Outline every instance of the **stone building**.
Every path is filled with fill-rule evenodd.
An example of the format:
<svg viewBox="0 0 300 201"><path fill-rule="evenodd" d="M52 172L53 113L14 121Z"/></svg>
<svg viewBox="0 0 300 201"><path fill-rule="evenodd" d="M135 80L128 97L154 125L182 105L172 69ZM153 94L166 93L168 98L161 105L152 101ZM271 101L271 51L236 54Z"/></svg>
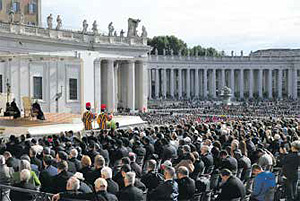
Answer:
<svg viewBox="0 0 300 201"><path fill-rule="evenodd" d="M32 25L41 26L41 0L0 0L0 21L8 23L10 20L10 14L13 10L14 16L14 23L21 23L21 22L28 25Z"/></svg>
<svg viewBox="0 0 300 201"><path fill-rule="evenodd" d="M51 29L34 26L0 23L0 51L1 55L0 76L2 80L2 92L7 93L6 83L10 84L13 97L17 100L18 104L22 107L22 97L27 96L39 100L45 112L68 112L79 113L85 110L85 102L91 102L93 109L99 113L101 104L106 104L107 110L111 112L116 111L118 107L127 108L131 110L141 110L147 107L147 53L150 49L147 45L147 38L134 35L130 35L124 36L123 33L110 35L105 35L95 32L96 28L94 25L93 31L72 31ZM58 94L60 99L55 101ZM135 29L133 33L137 33Z"/></svg>
<svg viewBox="0 0 300 201"><path fill-rule="evenodd" d="M195 98L206 99L217 99L223 86L227 86L232 89L234 98L239 99L258 98L275 99L298 98L300 94L300 50L259 50L247 56L206 57L167 55L148 55L150 48L147 44L147 30L143 26L143 32L140 37L136 31L139 20L128 19L128 28L129 32L125 35L123 30L113 33L114 27L110 22L108 35L98 33L97 22L93 23L92 28L88 30L87 22L83 21L83 29L78 31L64 30L60 25L58 29L50 29L50 20L47 28L26 25L15 23L0 23L0 93L7 93L7 84L11 86L12 96L16 98L18 105L22 107L22 97L27 96L39 100L45 112L67 112L78 113L83 112L86 102L91 102L94 110L99 113L102 104L106 104L108 111L115 111L119 108L127 108L131 110L143 110L147 108L147 99L191 99Z"/></svg>
<svg viewBox="0 0 300 201"><path fill-rule="evenodd" d="M149 89L148 93L150 98L155 99L190 99L194 98L207 99L217 99L224 85L232 89L234 98L241 100L244 99L261 98L270 99L284 99L288 98L297 99L300 95L300 50L278 49L271 49L269 50L259 50L247 56L204 57L188 56L188 57L168 55L150 55L148 61L148 81Z"/></svg>

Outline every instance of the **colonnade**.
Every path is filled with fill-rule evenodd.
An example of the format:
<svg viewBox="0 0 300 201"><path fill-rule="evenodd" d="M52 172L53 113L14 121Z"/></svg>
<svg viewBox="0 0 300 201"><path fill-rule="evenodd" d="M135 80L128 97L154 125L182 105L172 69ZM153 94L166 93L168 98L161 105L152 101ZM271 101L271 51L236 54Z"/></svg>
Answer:
<svg viewBox="0 0 300 201"><path fill-rule="evenodd" d="M203 98L212 98L216 99L221 93L223 87L226 86L232 90L232 96L238 99L251 98L258 98L276 99L289 98L298 99L298 77L299 71L295 68L224 68L162 68L148 68L148 80L149 90L148 94L150 99L180 99Z"/></svg>
<svg viewBox="0 0 300 201"><path fill-rule="evenodd" d="M94 61L94 95L94 102L96 110L100 110L102 104L106 104L107 111L112 112L117 111L117 108L130 109L131 111L136 110L142 110L147 107L147 69L145 61L123 60L116 60L98 59Z"/></svg>

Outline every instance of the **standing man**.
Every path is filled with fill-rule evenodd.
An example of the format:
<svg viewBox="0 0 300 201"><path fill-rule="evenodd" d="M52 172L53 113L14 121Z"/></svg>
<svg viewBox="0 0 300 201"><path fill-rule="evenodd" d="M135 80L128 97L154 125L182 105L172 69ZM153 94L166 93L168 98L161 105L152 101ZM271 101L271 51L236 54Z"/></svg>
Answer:
<svg viewBox="0 0 300 201"><path fill-rule="evenodd" d="M102 130L107 128L107 126L108 116L106 112L105 111L106 107L103 103L103 105L101 105L101 113L98 115L97 122L99 126L99 129L103 129Z"/></svg>
<svg viewBox="0 0 300 201"><path fill-rule="evenodd" d="M91 108L91 104L92 103L88 102L86 104L86 110L88 111L84 112L82 119L83 125L84 123L85 130L92 130L92 121L94 118L94 116L90 110Z"/></svg>
<svg viewBox="0 0 300 201"><path fill-rule="evenodd" d="M287 200L291 200L292 201L297 199L297 195L298 177L298 169L300 165L300 152L299 154L300 148L300 140L292 142L291 146L291 150L283 159L283 173L286 178L287 178L286 183L287 196ZM280 152L281 152L286 155L286 151L284 148L280 148Z"/></svg>
<svg viewBox="0 0 300 201"><path fill-rule="evenodd" d="M233 176L232 172L228 169L223 169L221 172L222 183L223 183L221 187L221 192L218 196L216 200L218 201L222 201L226 200L231 201L236 201L244 198L246 193L245 187L244 186L240 179L234 176Z"/></svg>
<svg viewBox="0 0 300 201"><path fill-rule="evenodd" d="M275 175L271 172L267 171L263 171L263 168L260 166L256 164L252 166L252 172L255 177L253 186L253 191L251 195L251 201L273 201L274 199L275 190L276 184Z"/></svg>

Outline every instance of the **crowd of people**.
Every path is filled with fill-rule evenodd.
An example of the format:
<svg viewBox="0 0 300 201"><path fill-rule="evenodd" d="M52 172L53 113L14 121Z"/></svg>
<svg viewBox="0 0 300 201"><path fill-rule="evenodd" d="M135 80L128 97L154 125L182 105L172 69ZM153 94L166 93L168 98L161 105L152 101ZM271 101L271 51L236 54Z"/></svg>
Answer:
<svg viewBox="0 0 300 201"><path fill-rule="evenodd" d="M17 137L12 135L7 141L0 139L0 183L6 185L39 191L53 194L52 200L124 200L170 200L174 201L181 200L242 200L278 200L282 198L289 200L298 200L298 176L300 143L299 139L300 131L299 119L293 118L268 118L256 119L239 118L219 120L214 122L198 122L191 119L161 126L148 126L115 130L115 129L92 131L87 134L68 132L36 139L27 134ZM28 192L19 192L18 190L1 187L2 200L31 200L33 195Z"/></svg>

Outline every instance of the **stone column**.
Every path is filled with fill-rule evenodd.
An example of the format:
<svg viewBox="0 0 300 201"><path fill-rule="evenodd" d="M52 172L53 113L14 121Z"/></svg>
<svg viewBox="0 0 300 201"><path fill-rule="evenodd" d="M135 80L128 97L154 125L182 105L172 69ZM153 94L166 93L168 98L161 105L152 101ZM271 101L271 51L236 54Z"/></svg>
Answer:
<svg viewBox="0 0 300 201"><path fill-rule="evenodd" d="M278 97L276 98L281 99L282 99L282 80L283 74L282 69L278 69L278 81L277 85L278 83L277 89L278 87Z"/></svg>
<svg viewBox="0 0 300 201"><path fill-rule="evenodd" d="M204 98L207 98L207 69L203 69L203 77L204 75L203 79L204 83L203 84L203 94Z"/></svg>
<svg viewBox="0 0 300 201"><path fill-rule="evenodd" d="M135 81L136 92L135 94L136 98L135 109L137 109L140 111L144 111L145 108L147 111L147 83L149 83L149 81L147 81L147 62L143 61L139 61L135 63L136 66L135 70L136 70L135 76L136 74Z"/></svg>
<svg viewBox="0 0 300 201"><path fill-rule="evenodd" d="M128 61L127 67L128 69L127 81L128 85L127 92L128 93L127 100L127 106L131 111L135 110L135 63L132 61Z"/></svg>
<svg viewBox="0 0 300 201"><path fill-rule="evenodd" d="M174 97L174 87L175 89L174 85L175 81L174 83L174 69L171 69L170 74L170 94L173 99Z"/></svg>
<svg viewBox="0 0 300 201"><path fill-rule="evenodd" d="M215 98L216 98L216 69L214 69L216 68L212 69L212 97Z"/></svg>
<svg viewBox="0 0 300 201"><path fill-rule="evenodd" d="M221 69L221 87L222 89L225 85L225 69Z"/></svg>
<svg viewBox="0 0 300 201"><path fill-rule="evenodd" d="M94 97L94 102L95 106L94 106L97 113L99 113L101 110L101 61L100 59L94 62L94 78L95 82L94 91L95 96Z"/></svg>
<svg viewBox="0 0 300 201"><path fill-rule="evenodd" d="M254 78L253 73L253 69L250 69L249 72L249 98L253 98L253 80Z"/></svg>
<svg viewBox="0 0 300 201"><path fill-rule="evenodd" d="M178 83L179 81L178 86L178 98L181 99L182 97L182 69L178 69Z"/></svg>
<svg viewBox="0 0 300 201"><path fill-rule="evenodd" d="M186 95L189 100L191 96L189 95L191 94L190 85L191 81L190 76L191 71L190 73L190 69L187 69L186 74L187 72L186 79Z"/></svg>
<svg viewBox="0 0 300 201"><path fill-rule="evenodd" d="M263 97L262 88L262 83L263 79L262 81L263 77L262 79L263 75L263 70L261 69L259 69L258 76L258 94L261 99Z"/></svg>
<svg viewBox="0 0 300 201"><path fill-rule="evenodd" d="M298 90L297 92L298 85L297 87L298 81L297 69L295 68L293 71L293 98L296 99L298 98L298 92L297 94Z"/></svg>
<svg viewBox="0 0 300 201"><path fill-rule="evenodd" d="M293 77L293 69L288 69L288 98L293 97L293 79L292 81Z"/></svg>
<svg viewBox="0 0 300 201"><path fill-rule="evenodd" d="M269 69L268 72L268 98L271 99L272 99L272 69Z"/></svg>
<svg viewBox="0 0 300 201"><path fill-rule="evenodd" d="M167 72L166 71L168 70L164 69L162 70L163 74L163 98L166 99L167 87Z"/></svg>
<svg viewBox="0 0 300 201"><path fill-rule="evenodd" d="M198 98L199 96L199 73L198 69L195 69L195 97Z"/></svg>
<svg viewBox="0 0 300 201"><path fill-rule="evenodd" d="M242 69L240 69L240 75L239 79L240 89L240 98L244 98L244 70Z"/></svg>
<svg viewBox="0 0 300 201"><path fill-rule="evenodd" d="M109 82L107 84L107 111L110 112L115 112L116 110L116 96L115 98L116 93L115 78L114 73L115 75L114 66L114 61L112 60L107 60L107 79Z"/></svg>
<svg viewBox="0 0 300 201"><path fill-rule="evenodd" d="M119 92L118 85L118 81L119 83L118 77L118 73L119 63L116 62L116 66L114 66L114 73L115 81L114 79L115 83L115 109L117 110L119 102L119 97L118 90Z"/></svg>
<svg viewBox="0 0 300 201"><path fill-rule="evenodd" d="M152 71L150 68L148 71L148 98L151 99L152 97Z"/></svg>
<svg viewBox="0 0 300 201"><path fill-rule="evenodd" d="M231 69L230 74L231 72L230 77L230 86L232 93L232 97L236 96L235 95L234 92L235 94L235 82L234 69Z"/></svg>
<svg viewBox="0 0 300 201"><path fill-rule="evenodd" d="M158 99L159 97L159 69L155 69L155 98Z"/></svg>

